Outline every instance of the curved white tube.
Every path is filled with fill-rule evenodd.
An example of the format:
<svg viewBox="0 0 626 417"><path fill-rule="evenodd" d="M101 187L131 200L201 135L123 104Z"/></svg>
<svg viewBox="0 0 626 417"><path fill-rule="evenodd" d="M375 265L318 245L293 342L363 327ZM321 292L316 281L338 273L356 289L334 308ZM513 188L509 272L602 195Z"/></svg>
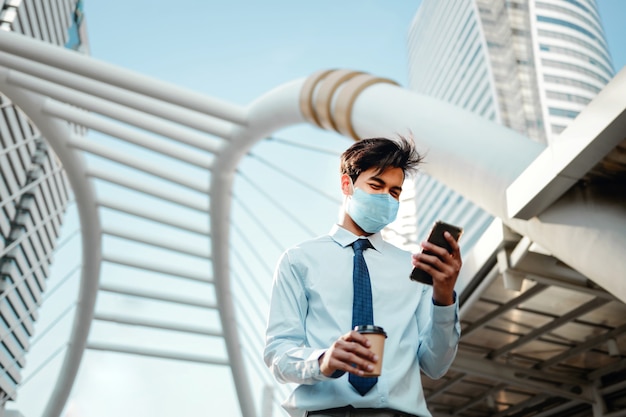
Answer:
<svg viewBox="0 0 626 417"><path fill-rule="evenodd" d="M304 80L298 80L279 87L262 96L249 106L246 127L236 127L233 131L231 140L217 157L211 177L210 197L211 205L211 231L214 244L212 248L213 259L214 282L220 313L220 318L241 409L243 417L252 417L256 415L241 351L233 301L231 293L229 258L229 234L232 197L231 192L236 168L243 155L259 140L277 129L304 121L298 106L298 95Z"/></svg>
<svg viewBox="0 0 626 417"><path fill-rule="evenodd" d="M67 146L66 142L71 133L66 123L45 116L41 111L46 98L16 88L6 83L9 70L0 67L0 90L23 110L39 129L62 163L67 173L77 204L82 236L82 264L81 279L78 297L80 301L75 311L72 331L64 360L52 393L43 414L43 417L59 417L70 394L85 349L95 307L101 262L101 226L94 187L86 174L85 162L81 154Z"/></svg>
<svg viewBox="0 0 626 417"><path fill-rule="evenodd" d="M626 282L622 278L626 269L626 202L625 189L610 189L600 186L574 187L539 215L527 221L509 217L506 192L510 185L534 160L545 148L514 131L446 103L416 94L388 84L378 84L367 88L355 101L352 116L355 131L362 137L389 135L411 131L418 146L426 150L427 162L423 167L426 172L475 203L519 233L526 236L550 252L554 256L588 277L621 300L626 302Z"/></svg>

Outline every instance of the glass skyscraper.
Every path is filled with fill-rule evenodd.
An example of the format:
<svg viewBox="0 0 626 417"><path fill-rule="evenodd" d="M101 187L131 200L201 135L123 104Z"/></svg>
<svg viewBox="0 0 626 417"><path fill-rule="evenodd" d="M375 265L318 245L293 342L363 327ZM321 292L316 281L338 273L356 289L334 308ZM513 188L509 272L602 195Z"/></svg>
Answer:
<svg viewBox="0 0 626 417"><path fill-rule="evenodd" d="M413 21L409 33L409 85L413 91L440 99L507 126L538 142L549 144L567 127L613 76L614 72L597 6L594 0L424 0ZM466 249L472 245L491 222L491 217L466 199L426 175L416 178L416 195L419 202L416 208L417 237L424 237L434 220L440 218L466 227L463 244Z"/></svg>

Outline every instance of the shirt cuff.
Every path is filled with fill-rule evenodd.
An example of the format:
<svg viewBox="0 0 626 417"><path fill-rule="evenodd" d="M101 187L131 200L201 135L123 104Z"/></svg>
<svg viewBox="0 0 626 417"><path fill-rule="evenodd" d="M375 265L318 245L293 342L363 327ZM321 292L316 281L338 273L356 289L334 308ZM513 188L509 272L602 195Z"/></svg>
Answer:
<svg viewBox="0 0 626 417"><path fill-rule="evenodd" d="M315 349L309 358L314 359L312 366L315 368L314 373L314 379L322 381L335 379L340 377L346 372L337 370L331 376L327 376L322 373L319 364L319 359L322 355L326 353L327 349Z"/></svg>
<svg viewBox="0 0 626 417"><path fill-rule="evenodd" d="M433 305L441 307L448 307L456 304L457 298L456 291L453 291L453 303L449 305L446 305L438 303L433 296L432 301Z"/></svg>
<svg viewBox="0 0 626 417"><path fill-rule="evenodd" d="M458 304L456 295L456 291L453 295L454 300L453 304L447 306L443 306L439 305L433 299L433 313L432 320L440 325L445 324L450 324L455 323L458 319Z"/></svg>

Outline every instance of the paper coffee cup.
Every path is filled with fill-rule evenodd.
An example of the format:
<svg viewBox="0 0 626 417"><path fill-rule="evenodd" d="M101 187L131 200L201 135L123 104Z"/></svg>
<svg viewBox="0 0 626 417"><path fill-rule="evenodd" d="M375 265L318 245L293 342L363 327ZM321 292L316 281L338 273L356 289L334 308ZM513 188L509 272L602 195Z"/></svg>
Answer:
<svg viewBox="0 0 626 417"><path fill-rule="evenodd" d="M370 372L365 372L363 376L368 377L376 377L381 375L385 340L388 337L382 327L371 325L363 325L359 326L355 326L354 330L365 336L371 343L370 349L378 356L378 360L374 365L374 369Z"/></svg>

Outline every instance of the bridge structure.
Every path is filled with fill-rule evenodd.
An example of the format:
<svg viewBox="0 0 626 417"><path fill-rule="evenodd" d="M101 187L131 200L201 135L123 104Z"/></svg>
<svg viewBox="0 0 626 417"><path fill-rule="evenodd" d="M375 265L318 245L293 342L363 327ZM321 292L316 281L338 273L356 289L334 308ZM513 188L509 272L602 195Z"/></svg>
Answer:
<svg viewBox="0 0 626 417"><path fill-rule="evenodd" d="M305 122L356 140L411 130L418 147L429 155L424 171L486 210L496 219L478 242L464 253L464 266L458 285L463 333L458 356L447 376L437 381L423 380L433 415L484 416L564 415L626 416L626 99L626 71L620 72L552 145L542 146L507 128L450 105L403 89L392 81L354 70L326 70L283 84L244 107L225 102L14 33L0 34L0 91L24 112L61 162L71 185L80 221L82 256L76 309L63 361L43 413L44 417L60 417L70 394L86 349L229 367L243 417L259 416L250 384L250 369L236 306L238 293L233 291L232 244L233 186L241 160L261 140L282 128ZM163 350L125 345L119 341L91 341L91 324L97 321L199 335L223 342L224 351L216 356L192 354L181 349ZM105 293L207 309L219 316L219 330L97 312L96 300ZM157 291L148 284L126 285L107 280L102 271L108 263L208 285L214 296L205 298ZM110 238L125 244L144 244L172 255L161 259L109 252L102 240ZM183 218L147 208L145 202L123 196L147 196L158 204L178 206L192 214ZM146 232L145 221L194 238L200 245ZM124 227L107 224L102 219L111 211L126 216ZM174 162L180 168L142 156L145 151ZM199 260L206 269L182 268L188 258ZM97 132L116 141L92 140L84 131ZM101 192L105 184L124 191L118 196Z"/></svg>

